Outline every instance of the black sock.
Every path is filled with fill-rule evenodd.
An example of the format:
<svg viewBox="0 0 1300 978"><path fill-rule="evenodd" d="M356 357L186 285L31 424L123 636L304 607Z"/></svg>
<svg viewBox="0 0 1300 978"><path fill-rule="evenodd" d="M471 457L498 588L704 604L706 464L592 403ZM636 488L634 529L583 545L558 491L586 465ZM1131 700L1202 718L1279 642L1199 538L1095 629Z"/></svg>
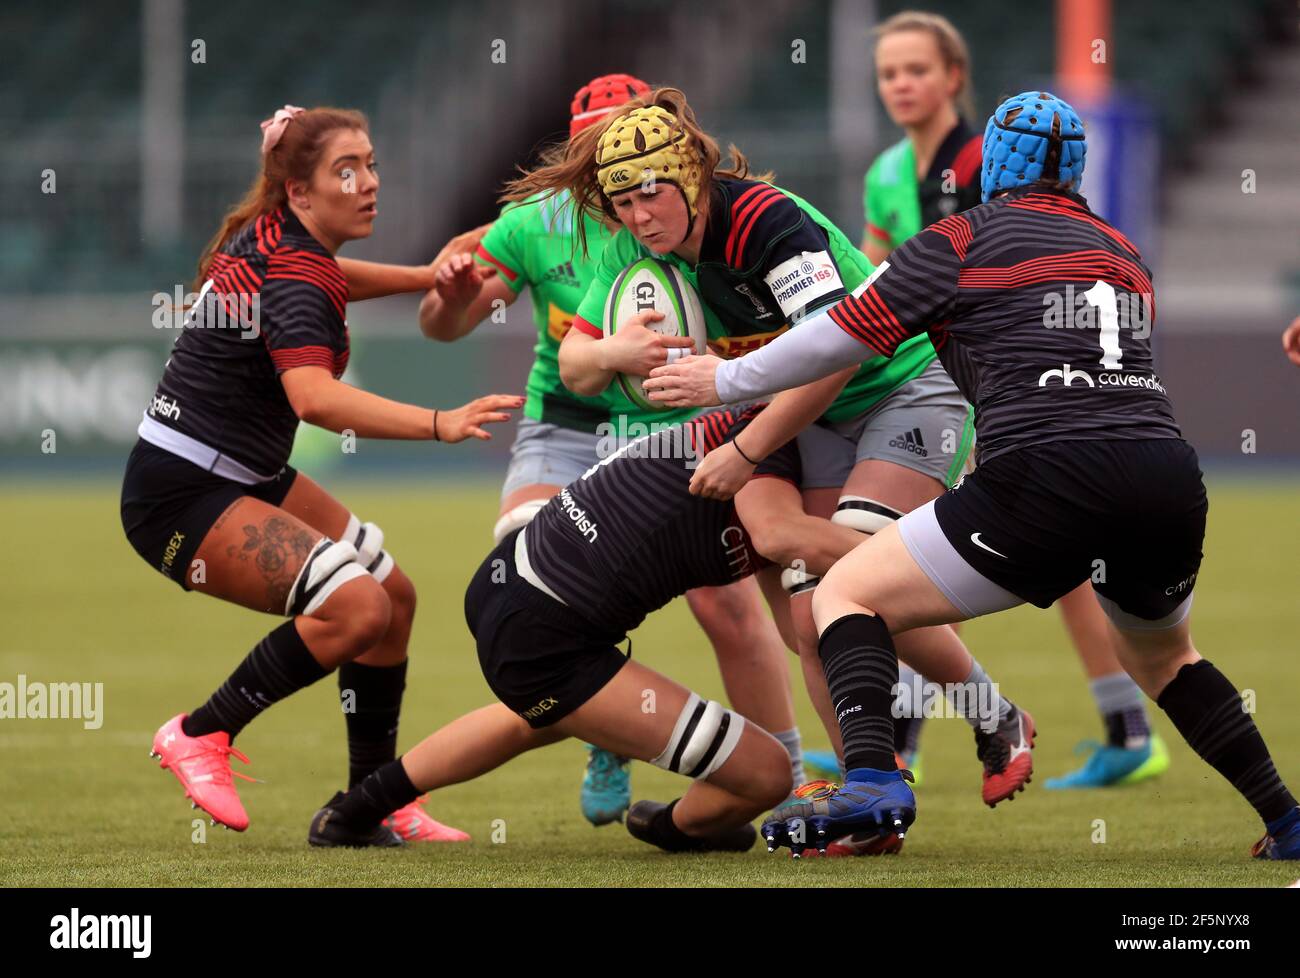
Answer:
<svg viewBox="0 0 1300 978"><path fill-rule="evenodd" d="M844 766L846 771L862 768L890 771L897 770L894 755L894 722L891 715L898 675L897 655L887 627L880 617L854 613L836 620L822 634L819 644L819 655L844 742Z"/></svg>
<svg viewBox="0 0 1300 978"><path fill-rule="evenodd" d="M398 724L407 668L407 659L393 666L371 666L350 662L343 664L338 670L338 683L345 712L349 759L349 790L375 770L396 758Z"/></svg>
<svg viewBox="0 0 1300 978"><path fill-rule="evenodd" d="M1241 696L1229 680L1207 660L1183 666L1161 693L1157 701L1192 749L1223 776L1244 796L1265 822L1271 822L1287 814L1297 803L1280 779L1252 717L1244 711Z"/></svg>
<svg viewBox="0 0 1300 978"><path fill-rule="evenodd" d="M700 840L685 833L676 826L672 818L672 812L680 799L676 799L654 816L651 827L657 845L666 850L673 852L688 851L700 846Z"/></svg>
<svg viewBox="0 0 1300 978"><path fill-rule="evenodd" d="M412 784L399 759L395 759L374 771L359 784L348 791L341 801L333 806L344 821L356 826L376 825L391 814L418 798L422 792Z"/></svg>
<svg viewBox="0 0 1300 978"><path fill-rule="evenodd" d="M232 739L266 708L327 675L329 671L319 664L305 645L291 619L272 631L259 642L224 683L205 704L192 712L181 724L187 736L200 736L219 731L226 731Z"/></svg>
<svg viewBox="0 0 1300 978"><path fill-rule="evenodd" d="M897 754L907 755L916 752L919 748L919 741L924 719L919 717L899 717L894 719L894 749Z"/></svg>

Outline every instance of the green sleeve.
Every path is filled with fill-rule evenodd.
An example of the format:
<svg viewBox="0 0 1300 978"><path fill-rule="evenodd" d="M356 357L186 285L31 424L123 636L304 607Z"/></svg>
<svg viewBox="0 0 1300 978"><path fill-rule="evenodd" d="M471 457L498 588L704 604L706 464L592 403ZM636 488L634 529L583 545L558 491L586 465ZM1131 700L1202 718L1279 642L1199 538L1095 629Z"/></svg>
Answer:
<svg viewBox="0 0 1300 978"><path fill-rule="evenodd" d="M888 246L892 245L887 227L887 221L884 195L880 191L878 180L881 158L877 157L864 177L864 209L867 238Z"/></svg>
<svg viewBox="0 0 1300 978"><path fill-rule="evenodd" d="M620 271L638 257L635 240L625 228L619 230L604 248L595 267L593 279L577 311L577 316L594 326L602 329L606 301Z"/></svg>
<svg viewBox="0 0 1300 978"><path fill-rule="evenodd" d="M864 222L868 224L871 220L871 186L872 180L871 178L872 170L870 167L864 175L863 186L863 202Z"/></svg>
<svg viewBox="0 0 1300 978"><path fill-rule="evenodd" d="M526 266L526 245L527 227L530 221L536 220L537 205L531 201L507 204L480 243L475 256L478 261L496 267L500 276L515 293L519 293L528 282Z"/></svg>

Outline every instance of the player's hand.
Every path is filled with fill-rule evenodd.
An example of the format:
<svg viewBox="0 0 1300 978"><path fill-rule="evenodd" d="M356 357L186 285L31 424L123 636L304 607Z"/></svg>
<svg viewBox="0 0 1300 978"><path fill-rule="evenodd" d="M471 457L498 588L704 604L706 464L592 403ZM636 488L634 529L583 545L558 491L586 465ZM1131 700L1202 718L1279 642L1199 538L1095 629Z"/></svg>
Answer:
<svg viewBox="0 0 1300 978"><path fill-rule="evenodd" d="M730 500L752 477L756 466L745 460L732 441L728 441L707 454L697 467L691 479L689 490L691 494L722 501Z"/></svg>
<svg viewBox="0 0 1300 978"><path fill-rule="evenodd" d="M481 426L486 424L510 421L511 415L505 410L521 408L526 401L523 396L494 394L481 397L459 408L448 410L439 410L435 417L436 440L455 444L471 436L482 440L490 440L492 436Z"/></svg>
<svg viewBox="0 0 1300 978"><path fill-rule="evenodd" d="M713 356L688 356L675 362L653 369L643 385L651 400L670 408L715 406L721 403L716 390L715 375L722 360Z"/></svg>
<svg viewBox="0 0 1300 978"><path fill-rule="evenodd" d="M1282 345L1289 359L1296 365L1300 367L1300 317L1297 317L1284 332L1282 338Z"/></svg>
<svg viewBox="0 0 1300 978"><path fill-rule="evenodd" d="M435 288L443 302L452 307L465 307L477 297L485 281L497 273L495 268L476 263L471 254L466 253L453 256L443 263L436 276Z"/></svg>
<svg viewBox="0 0 1300 978"><path fill-rule="evenodd" d="M688 337L663 335L648 328L646 324L662 320L665 314L651 310L628 318L615 333L602 341L602 369L646 377L654 368L669 363L669 350L694 348L694 341Z"/></svg>
<svg viewBox="0 0 1300 978"><path fill-rule="evenodd" d="M437 275L444 264L454 256L466 254L472 255L477 249L480 242L492 225L488 223L457 235L447 242L432 262L428 265L429 277L429 288L436 287Z"/></svg>

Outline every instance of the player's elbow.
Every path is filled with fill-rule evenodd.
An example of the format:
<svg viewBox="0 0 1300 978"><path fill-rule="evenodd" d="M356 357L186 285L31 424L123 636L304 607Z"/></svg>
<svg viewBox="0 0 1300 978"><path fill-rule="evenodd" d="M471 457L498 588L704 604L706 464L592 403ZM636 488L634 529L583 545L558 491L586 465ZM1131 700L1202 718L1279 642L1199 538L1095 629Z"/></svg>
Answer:
<svg viewBox="0 0 1300 978"><path fill-rule="evenodd" d="M581 362L581 358L574 356L571 348L567 351L562 342L559 353L559 370L562 383L570 391L581 396L596 396L602 393L607 385L607 381L598 370L594 370L587 364Z"/></svg>
<svg viewBox="0 0 1300 978"><path fill-rule="evenodd" d="M326 407L316 395L306 395L296 400L291 399L291 406L300 421L319 427L327 427L326 420L329 414Z"/></svg>
<svg viewBox="0 0 1300 978"><path fill-rule="evenodd" d="M588 397L598 396L604 389L604 385L579 371L565 371L562 367L560 376L565 387L575 394Z"/></svg>
<svg viewBox="0 0 1300 978"><path fill-rule="evenodd" d="M419 309L419 323L422 334L427 338L445 342L455 339L450 324L445 323L441 314L443 310L443 304L436 292L431 290L422 298Z"/></svg>
<svg viewBox="0 0 1300 978"><path fill-rule="evenodd" d="M330 394L333 381L325 371L312 368L301 368L285 372L281 379L289 405L300 421L322 427L329 427L329 420L332 415Z"/></svg>

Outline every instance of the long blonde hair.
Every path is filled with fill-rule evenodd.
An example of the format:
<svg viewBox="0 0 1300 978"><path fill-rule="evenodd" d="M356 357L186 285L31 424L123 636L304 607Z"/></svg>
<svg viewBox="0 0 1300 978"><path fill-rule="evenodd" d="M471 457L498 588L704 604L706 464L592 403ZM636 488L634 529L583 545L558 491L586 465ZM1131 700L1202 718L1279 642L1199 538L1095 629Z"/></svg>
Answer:
<svg viewBox="0 0 1300 978"><path fill-rule="evenodd" d="M580 212L586 212L604 223L617 227L619 222L612 204L604 194L597 178L597 149L605 132L616 119L638 108L660 106L676 116L676 128L688 134L700 157L702 177L696 207L706 209L714 177L744 179L750 176L748 159L733 144L728 147L730 161L723 167L720 145L701 128L682 90L670 87L662 87L611 110L605 122L589 126L564 143L554 145L543 152L539 165L530 170L520 167L520 176L508 181L500 200L504 202L522 200L539 193L544 197L567 191ZM586 227L584 220L576 222L583 253L587 252ZM770 182L773 174L765 173L753 178Z"/></svg>

